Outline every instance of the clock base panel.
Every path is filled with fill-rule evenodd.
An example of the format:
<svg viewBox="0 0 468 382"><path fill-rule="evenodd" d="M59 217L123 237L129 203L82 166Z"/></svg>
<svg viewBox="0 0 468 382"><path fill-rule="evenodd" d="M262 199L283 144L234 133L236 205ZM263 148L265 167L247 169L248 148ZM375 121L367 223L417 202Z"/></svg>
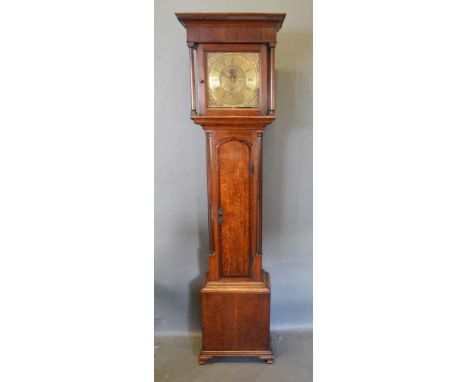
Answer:
<svg viewBox="0 0 468 382"><path fill-rule="evenodd" d="M270 298L271 292L268 272L263 271L263 281L210 282L206 280L201 290L202 326L202 334L203 344L198 363L203 364L208 360L214 357L257 357L268 363L273 363L273 357L270 346Z"/></svg>

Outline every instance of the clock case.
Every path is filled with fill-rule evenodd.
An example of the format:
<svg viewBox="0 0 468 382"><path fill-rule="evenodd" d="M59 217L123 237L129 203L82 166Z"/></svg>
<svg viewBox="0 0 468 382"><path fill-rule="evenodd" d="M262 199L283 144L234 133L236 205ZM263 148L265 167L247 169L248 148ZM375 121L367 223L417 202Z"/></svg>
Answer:
<svg viewBox="0 0 468 382"><path fill-rule="evenodd" d="M275 87L274 76L276 37L286 15L281 13L176 13L177 18L187 30L187 44L189 48L191 94L191 119L202 127L206 134L209 251L208 258L209 268L201 290L202 348L199 358L200 365L217 356L255 356L269 363L274 362L270 344L270 301L271 291L269 274L262 269L262 153L264 128L275 120ZM206 52L260 52L260 108L208 108L206 100L208 83Z"/></svg>

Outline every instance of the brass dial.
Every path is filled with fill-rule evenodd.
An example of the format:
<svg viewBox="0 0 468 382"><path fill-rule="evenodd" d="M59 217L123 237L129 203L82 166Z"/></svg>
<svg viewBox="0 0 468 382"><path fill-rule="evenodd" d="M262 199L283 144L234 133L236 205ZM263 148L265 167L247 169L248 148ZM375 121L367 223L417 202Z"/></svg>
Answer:
<svg viewBox="0 0 468 382"><path fill-rule="evenodd" d="M259 108L259 54L247 52L228 52L224 53L216 52L211 52L207 54L209 83L208 84L208 107L255 108Z"/></svg>

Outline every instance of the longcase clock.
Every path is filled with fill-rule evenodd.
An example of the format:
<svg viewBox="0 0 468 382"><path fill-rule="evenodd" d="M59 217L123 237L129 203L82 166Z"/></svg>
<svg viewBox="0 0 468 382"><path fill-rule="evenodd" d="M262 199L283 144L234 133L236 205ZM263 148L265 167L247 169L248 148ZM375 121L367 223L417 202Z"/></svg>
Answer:
<svg viewBox="0 0 468 382"><path fill-rule="evenodd" d="M276 37L286 14L256 13L176 13L177 18L187 30L187 43L189 48L191 91L191 119L206 132L206 148L208 204L209 250L208 258L209 268L201 289L202 338L202 349L199 358L200 365L217 356L255 356L271 364L273 360L270 344L270 298L271 292L269 274L262 269L262 145L264 128L275 120L275 84L274 79Z"/></svg>

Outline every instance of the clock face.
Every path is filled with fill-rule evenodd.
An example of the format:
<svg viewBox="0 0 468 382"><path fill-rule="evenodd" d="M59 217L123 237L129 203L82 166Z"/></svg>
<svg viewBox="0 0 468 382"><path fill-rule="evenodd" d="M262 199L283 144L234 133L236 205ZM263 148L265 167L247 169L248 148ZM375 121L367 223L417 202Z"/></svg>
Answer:
<svg viewBox="0 0 468 382"><path fill-rule="evenodd" d="M209 80L207 90L207 106L213 108L260 108L259 89L260 84L259 65L259 52L207 52L207 71Z"/></svg>

